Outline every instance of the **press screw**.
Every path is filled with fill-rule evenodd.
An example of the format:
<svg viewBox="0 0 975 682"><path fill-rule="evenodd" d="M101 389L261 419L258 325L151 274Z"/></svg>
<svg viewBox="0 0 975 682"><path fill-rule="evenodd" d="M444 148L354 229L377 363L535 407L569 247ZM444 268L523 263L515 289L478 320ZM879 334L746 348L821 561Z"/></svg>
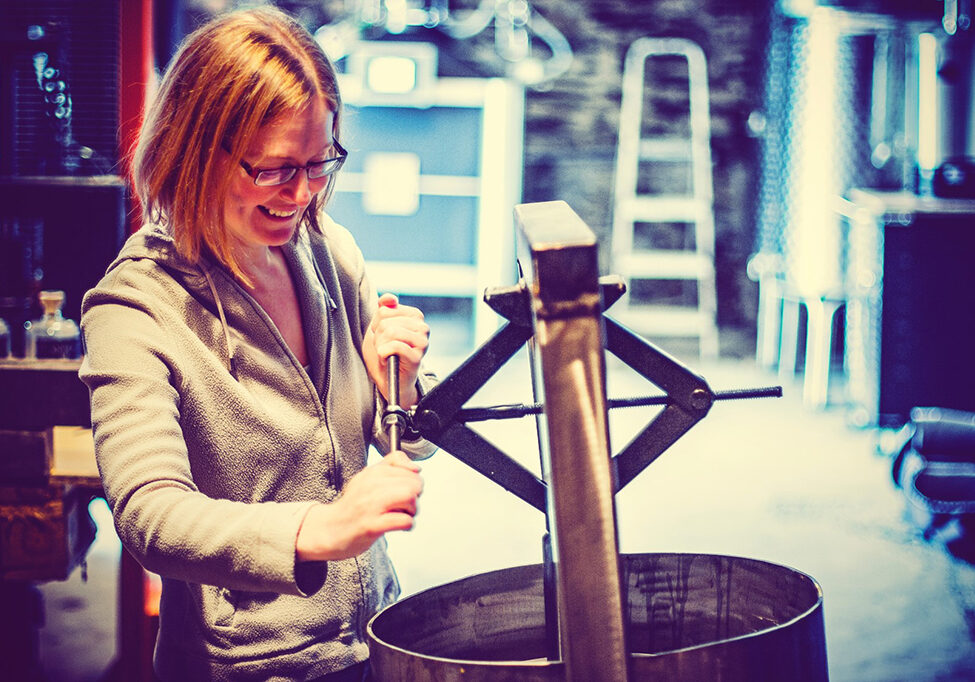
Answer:
<svg viewBox="0 0 975 682"><path fill-rule="evenodd" d="M691 404L695 409L700 410L707 409L711 404L712 400L708 392L703 389L698 388L691 391L690 400Z"/></svg>

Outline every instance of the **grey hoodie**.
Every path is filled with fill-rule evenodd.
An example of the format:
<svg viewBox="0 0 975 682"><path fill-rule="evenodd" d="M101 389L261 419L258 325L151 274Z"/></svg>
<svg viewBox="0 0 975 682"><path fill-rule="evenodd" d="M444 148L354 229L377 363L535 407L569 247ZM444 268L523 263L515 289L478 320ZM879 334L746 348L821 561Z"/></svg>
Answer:
<svg viewBox="0 0 975 682"><path fill-rule="evenodd" d="M300 523L313 502L333 502L348 479L363 468L370 443L384 453L389 447L381 427L382 399L367 375L359 349L377 299L365 276L362 256L348 231L323 216L324 238L301 230L299 240L283 248L300 303L311 367L304 370L264 311L225 269L204 258L194 266L178 255L169 233L151 225L131 236L101 282L83 299L82 324L87 352L80 375L90 389L96 454L103 485L123 544L144 567L163 576L155 667L162 680L305 680L355 664L369 656L364 636L367 619L398 596L398 585L382 539L357 558L332 562L295 562L295 542ZM433 453L433 444L404 441L404 449L416 459ZM433 378L423 375L420 390L431 386Z"/></svg>

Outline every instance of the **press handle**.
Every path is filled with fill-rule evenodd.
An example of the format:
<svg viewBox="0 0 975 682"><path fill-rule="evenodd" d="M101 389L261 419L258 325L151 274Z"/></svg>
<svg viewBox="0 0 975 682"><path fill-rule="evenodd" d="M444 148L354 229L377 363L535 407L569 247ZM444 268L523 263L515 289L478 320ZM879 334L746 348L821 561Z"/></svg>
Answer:
<svg viewBox="0 0 975 682"><path fill-rule="evenodd" d="M405 420L402 409L399 404L400 400L399 381L399 357L391 354L387 359L387 374L388 390L387 407L384 419L390 444L390 452L400 449L401 438Z"/></svg>

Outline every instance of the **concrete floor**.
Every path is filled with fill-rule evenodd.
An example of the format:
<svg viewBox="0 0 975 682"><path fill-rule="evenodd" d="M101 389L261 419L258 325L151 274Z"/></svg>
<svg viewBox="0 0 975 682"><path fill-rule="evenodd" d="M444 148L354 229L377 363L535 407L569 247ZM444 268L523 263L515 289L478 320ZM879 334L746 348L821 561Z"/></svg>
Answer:
<svg viewBox="0 0 975 682"><path fill-rule="evenodd" d="M620 547L622 552L686 552L736 555L772 561L808 573L822 584L830 677L833 682L938 682L975 680L975 567L952 557L939 545L926 542L910 517L904 496L892 485L889 459L877 450L879 432L848 427L841 406L813 412L801 406L801 384L786 384L784 398L716 403L709 415L617 496ZM415 530L388 538L405 596L459 578L504 567L540 561L541 514L448 455L441 453L424 463L425 490ZM42 658L50 679L65 682L96 681L114 653L114 600L118 546L102 505L92 509L101 525L100 537L89 558L87 584L76 574L68 581L43 585L48 621L41 633ZM778 384L775 375L756 368L750 358L711 361L685 360L717 390ZM524 465L538 472L535 427L529 418L480 426L482 434ZM470 403L478 405L531 401L527 357L519 353ZM611 437L616 451L652 418L655 408L631 408L611 413ZM611 358L608 379L610 397L654 394L657 389ZM452 369L454 360L431 358L443 373Z"/></svg>

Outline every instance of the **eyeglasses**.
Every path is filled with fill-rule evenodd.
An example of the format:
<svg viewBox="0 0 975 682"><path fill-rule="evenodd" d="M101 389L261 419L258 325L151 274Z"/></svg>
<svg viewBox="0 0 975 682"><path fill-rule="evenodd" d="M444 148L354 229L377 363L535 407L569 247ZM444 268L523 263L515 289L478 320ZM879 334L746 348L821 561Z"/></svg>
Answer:
<svg viewBox="0 0 975 682"><path fill-rule="evenodd" d="M304 166L294 167L284 167L269 169L258 169L254 168L244 161L240 160L240 165L249 176L253 178L255 184L259 186L274 186L289 182L299 170L305 171L309 180L314 180L332 175L340 169L348 156L348 152L337 141L333 140L333 150L337 155L321 161L312 162Z"/></svg>

